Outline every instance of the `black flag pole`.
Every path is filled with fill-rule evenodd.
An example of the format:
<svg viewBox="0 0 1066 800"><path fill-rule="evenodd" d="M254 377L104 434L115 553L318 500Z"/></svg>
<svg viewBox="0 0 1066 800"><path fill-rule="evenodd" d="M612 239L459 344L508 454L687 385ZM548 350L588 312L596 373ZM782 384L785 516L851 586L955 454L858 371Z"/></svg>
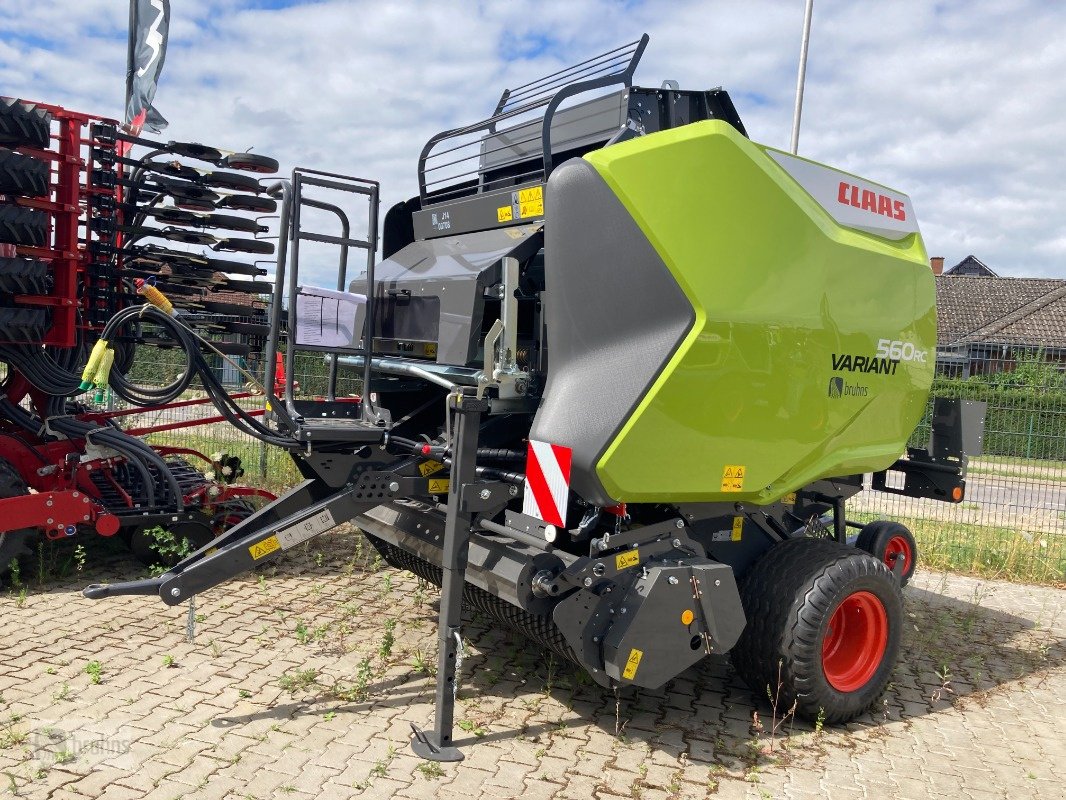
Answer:
<svg viewBox="0 0 1066 800"><path fill-rule="evenodd" d="M125 123L130 132L137 136L144 127L156 134L168 125L167 121L153 106L155 92L166 54L170 17L170 0L131 0L130 6L126 91Z"/></svg>

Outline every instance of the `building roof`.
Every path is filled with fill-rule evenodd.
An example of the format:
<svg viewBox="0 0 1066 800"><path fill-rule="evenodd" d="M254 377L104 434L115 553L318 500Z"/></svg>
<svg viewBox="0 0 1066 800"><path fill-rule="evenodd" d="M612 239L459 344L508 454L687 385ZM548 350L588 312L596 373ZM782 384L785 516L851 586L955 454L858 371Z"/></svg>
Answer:
<svg viewBox="0 0 1066 800"><path fill-rule="evenodd" d="M945 274L936 278L938 318L938 346L968 343L1010 344L1032 347L1066 348L1066 280L1054 279L1009 278L950 275Z"/></svg>
<svg viewBox="0 0 1066 800"><path fill-rule="evenodd" d="M945 275L960 276L993 277L999 277L995 272L975 256L971 254L955 265L944 272Z"/></svg>

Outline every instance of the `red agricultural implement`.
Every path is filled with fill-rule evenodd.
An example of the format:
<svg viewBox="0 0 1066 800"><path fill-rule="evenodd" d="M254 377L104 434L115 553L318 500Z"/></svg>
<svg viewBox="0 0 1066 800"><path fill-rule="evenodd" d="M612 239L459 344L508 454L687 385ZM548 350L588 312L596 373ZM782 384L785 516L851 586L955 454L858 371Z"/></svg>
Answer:
<svg viewBox="0 0 1066 800"><path fill-rule="evenodd" d="M275 173L278 164L272 159L190 143L161 143L125 135L115 121L46 104L0 98L0 360L6 367L0 391L0 573L40 538L57 539L85 532L126 536L138 557L159 561L147 532L159 525L197 548L247 516L272 493L235 483L243 472L238 458L223 454L209 455L187 448L146 444L141 436L224 421L225 417L199 414L212 401L212 388L194 384L190 372L155 389L123 383L112 387L120 400L138 404L129 410L109 389L111 366L124 374L137 365L137 345L172 346L161 328L132 318L103 349L98 341L105 324L119 311L161 298L201 330L205 346L220 367L247 374L239 360L260 356L268 329L264 307L257 298L272 291L269 283L253 280L266 272L256 264L210 257L189 247L206 245L215 251L272 254L267 218L276 208L253 173ZM149 413L168 422L123 428L128 415ZM254 396L245 392L231 395L233 402Z"/></svg>

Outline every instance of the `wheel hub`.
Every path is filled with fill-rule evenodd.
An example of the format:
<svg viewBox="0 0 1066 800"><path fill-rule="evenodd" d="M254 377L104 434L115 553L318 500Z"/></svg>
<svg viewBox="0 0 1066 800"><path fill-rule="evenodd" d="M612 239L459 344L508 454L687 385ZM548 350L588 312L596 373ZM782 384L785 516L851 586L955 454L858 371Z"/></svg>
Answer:
<svg viewBox="0 0 1066 800"><path fill-rule="evenodd" d="M826 679L833 688L841 692L851 692L860 689L870 681L881 664L887 647L888 637L888 617L883 604L873 593L866 591L857 591L844 598L832 614L823 639L822 652L822 666Z"/></svg>

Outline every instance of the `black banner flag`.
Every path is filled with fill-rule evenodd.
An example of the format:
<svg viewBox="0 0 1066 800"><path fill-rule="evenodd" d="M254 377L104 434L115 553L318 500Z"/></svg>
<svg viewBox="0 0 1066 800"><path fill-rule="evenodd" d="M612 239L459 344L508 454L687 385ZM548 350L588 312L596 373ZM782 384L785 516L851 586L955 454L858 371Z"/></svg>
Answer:
<svg viewBox="0 0 1066 800"><path fill-rule="evenodd" d="M143 127L157 134L169 123L152 105L160 73L165 59L170 18L170 0L131 0L127 73L127 100L125 121L136 133Z"/></svg>

